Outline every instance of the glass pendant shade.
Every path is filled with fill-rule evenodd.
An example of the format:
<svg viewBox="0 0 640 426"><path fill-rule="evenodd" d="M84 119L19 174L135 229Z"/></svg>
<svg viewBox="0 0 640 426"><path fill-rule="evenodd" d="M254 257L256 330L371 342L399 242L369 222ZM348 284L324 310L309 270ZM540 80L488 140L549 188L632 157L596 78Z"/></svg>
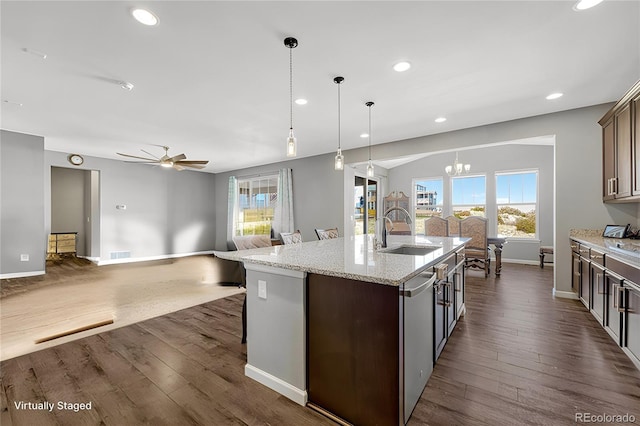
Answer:
<svg viewBox="0 0 640 426"><path fill-rule="evenodd" d="M291 128L287 140L287 157L294 157L296 156L297 146L297 139L294 137L293 128Z"/></svg>
<svg viewBox="0 0 640 426"><path fill-rule="evenodd" d="M341 149L338 149L337 155L335 156L334 169L339 171L344 169L344 157L342 154Z"/></svg>
<svg viewBox="0 0 640 426"><path fill-rule="evenodd" d="M369 162L367 166L367 176L370 177L374 177L375 175L375 169L370 159Z"/></svg>

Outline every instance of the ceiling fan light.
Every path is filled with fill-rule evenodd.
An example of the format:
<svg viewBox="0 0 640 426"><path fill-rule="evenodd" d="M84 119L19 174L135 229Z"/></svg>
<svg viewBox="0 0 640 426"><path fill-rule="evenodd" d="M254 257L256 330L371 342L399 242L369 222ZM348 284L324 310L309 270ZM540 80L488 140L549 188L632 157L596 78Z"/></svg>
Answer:
<svg viewBox="0 0 640 426"><path fill-rule="evenodd" d="M169 168L173 167L173 163L169 162L164 162L160 163L160 166L167 168Z"/></svg>

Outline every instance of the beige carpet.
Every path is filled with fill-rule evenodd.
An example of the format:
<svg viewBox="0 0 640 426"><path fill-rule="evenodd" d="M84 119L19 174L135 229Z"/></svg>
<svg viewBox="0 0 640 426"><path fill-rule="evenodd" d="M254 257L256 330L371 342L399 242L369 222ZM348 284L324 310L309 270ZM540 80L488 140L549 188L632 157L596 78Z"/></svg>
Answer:
<svg viewBox="0 0 640 426"><path fill-rule="evenodd" d="M0 300L0 361L80 338L225 297L245 291L236 285L223 284L227 266L221 266L219 260L209 256L195 256L169 260L104 266L100 267L76 260L47 265L46 276L0 281L4 296ZM110 320L114 323L37 344L36 341Z"/></svg>

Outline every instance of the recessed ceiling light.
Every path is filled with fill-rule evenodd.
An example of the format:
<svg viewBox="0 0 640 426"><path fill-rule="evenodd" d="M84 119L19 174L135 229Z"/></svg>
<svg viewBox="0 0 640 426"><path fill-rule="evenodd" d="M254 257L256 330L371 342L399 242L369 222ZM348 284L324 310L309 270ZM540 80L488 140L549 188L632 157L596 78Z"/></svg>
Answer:
<svg viewBox="0 0 640 426"><path fill-rule="evenodd" d="M558 93L553 93L547 96L546 99L548 100L552 100L557 99L563 96L563 93L557 92Z"/></svg>
<svg viewBox="0 0 640 426"><path fill-rule="evenodd" d="M295 100L295 103L299 105L305 105L309 102L305 99L301 98Z"/></svg>
<svg viewBox="0 0 640 426"><path fill-rule="evenodd" d="M447 119L444 117L439 117L435 119L435 122L438 123L442 123L446 121Z"/></svg>
<svg viewBox="0 0 640 426"><path fill-rule="evenodd" d="M411 65L409 62L403 61L404 62L399 62L394 65L393 68L395 71L399 72L403 72L408 70L409 68L410 70Z"/></svg>
<svg viewBox="0 0 640 426"><path fill-rule="evenodd" d="M157 17L151 12L147 10L143 9L132 9L131 12L132 16L139 22L143 24L148 26L152 26L157 25L159 21Z"/></svg>
<svg viewBox="0 0 640 426"><path fill-rule="evenodd" d="M573 9L577 11L584 10L591 8L597 5L603 1L604 0L579 0L573 7Z"/></svg>
<svg viewBox="0 0 640 426"><path fill-rule="evenodd" d="M367 133L363 133L359 136L362 138L368 138L369 136L369 134Z"/></svg>

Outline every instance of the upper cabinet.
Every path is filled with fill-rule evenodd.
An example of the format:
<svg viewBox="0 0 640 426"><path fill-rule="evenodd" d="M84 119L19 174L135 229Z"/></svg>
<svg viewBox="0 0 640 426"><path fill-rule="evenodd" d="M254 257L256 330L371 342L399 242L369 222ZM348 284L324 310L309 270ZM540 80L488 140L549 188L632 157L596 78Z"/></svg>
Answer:
<svg viewBox="0 0 640 426"><path fill-rule="evenodd" d="M604 202L640 202L640 156L638 152L640 148L640 80L614 106L598 123L602 126L603 168L602 196Z"/></svg>

